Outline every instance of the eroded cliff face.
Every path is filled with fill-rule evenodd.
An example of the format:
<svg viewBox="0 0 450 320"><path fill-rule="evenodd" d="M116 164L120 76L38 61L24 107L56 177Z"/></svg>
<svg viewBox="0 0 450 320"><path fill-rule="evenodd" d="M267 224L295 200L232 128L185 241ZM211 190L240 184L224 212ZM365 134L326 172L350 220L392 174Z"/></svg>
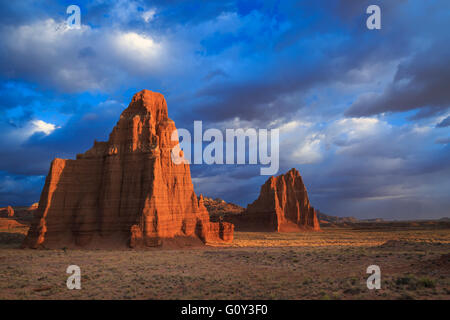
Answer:
<svg viewBox="0 0 450 320"><path fill-rule="evenodd" d="M77 155L77 160L53 159L40 200L35 220L23 244L24 247L58 247L75 245L85 247L106 247L127 245L131 247L148 247L159 246L173 239L179 245L221 241L230 242L233 237L233 225L225 222L211 223L206 209L201 199L197 199L192 183L188 164L176 164L171 161L171 150L179 141L171 141L172 132L176 129L174 122L168 118L167 105L162 94L144 90L136 94L112 131L107 142L95 142L93 147L83 154Z"/></svg>
<svg viewBox="0 0 450 320"><path fill-rule="evenodd" d="M235 224L236 230L245 231L265 231L294 232L304 230L320 231L320 227L317 217L316 211L310 204L308 197L306 188L298 171L294 168L285 174L275 177L270 177L261 188L260 194L257 200L247 206L247 208L242 214L230 216L224 219Z"/></svg>

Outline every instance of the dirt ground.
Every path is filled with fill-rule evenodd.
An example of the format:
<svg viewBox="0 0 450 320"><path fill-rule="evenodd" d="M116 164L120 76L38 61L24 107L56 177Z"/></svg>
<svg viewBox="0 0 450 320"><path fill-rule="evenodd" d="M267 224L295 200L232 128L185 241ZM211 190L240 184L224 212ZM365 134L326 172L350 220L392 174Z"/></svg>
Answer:
<svg viewBox="0 0 450 320"><path fill-rule="evenodd" d="M236 232L232 245L227 247L206 246L198 249L156 250L147 251L79 250L29 250L17 249L26 233L26 227L10 226L6 229L0 227L0 299L450 299L450 228L430 225L381 225L324 228L323 232L291 233L276 233ZM70 265L78 265L81 269L81 290L69 290L66 286L66 268ZM381 290L369 290L365 282L369 276L366 272L368 265L378 265L381 270Z"/></svg>

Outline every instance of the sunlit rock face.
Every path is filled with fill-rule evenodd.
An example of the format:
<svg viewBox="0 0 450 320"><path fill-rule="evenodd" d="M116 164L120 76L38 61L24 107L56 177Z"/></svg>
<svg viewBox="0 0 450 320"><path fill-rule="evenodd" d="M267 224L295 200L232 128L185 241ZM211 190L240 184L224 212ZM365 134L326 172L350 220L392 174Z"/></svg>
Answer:
<svg viewBox="0 0 450 320"><path fill-rule="evenodd" d="M233 225L225 222L212 223L201 199L196 196L191 179L189 164L175 164L171 158L171 149L179 143L177 139L171 140L172 133L176 130L174 122L168 118L167 104L162 94L144 90L135 94L127 109L123 111L107 142L95 142L93 147L85 153L77 155L77 160L54 159L51 164L36 214L36 218L23 243L23 247L68 247L75 246L95 248L125 246L142 248L173 244L179 246L189 246L211 242L231 242L233 238Z"/></svg>

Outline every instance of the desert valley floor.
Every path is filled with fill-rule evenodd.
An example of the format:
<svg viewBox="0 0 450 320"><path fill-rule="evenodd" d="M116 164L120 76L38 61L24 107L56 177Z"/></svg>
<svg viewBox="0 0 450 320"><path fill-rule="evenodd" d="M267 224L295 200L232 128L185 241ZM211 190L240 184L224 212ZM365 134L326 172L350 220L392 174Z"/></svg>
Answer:
<svg viewBox="0 0 450 320"><path fill-rule="evenodd" d="M385 223L363 223L347 226L323 227L323 232L286 233L236 232L233 244L225 246L205 246L201 248L140 250L42 250L18 249L26 231L24 227L4 226L0 231L0 299L450 299L450 230L448 222ZM66 286L66 267L72 263L81 267L82 290L68 290ZM381 290L368 290L366 284L366 268L373 263L381 267Z"/></svg>

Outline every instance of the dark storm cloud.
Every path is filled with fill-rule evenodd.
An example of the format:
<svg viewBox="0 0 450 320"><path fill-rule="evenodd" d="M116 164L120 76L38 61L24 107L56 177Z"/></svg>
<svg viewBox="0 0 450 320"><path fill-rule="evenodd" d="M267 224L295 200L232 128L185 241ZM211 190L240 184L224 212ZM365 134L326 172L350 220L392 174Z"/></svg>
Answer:
<svg viewBox="0 0 450 320"><path fill-rule="evenodd" d="M147 10L158 9L152 21L152 28L163 30L176 27L177 26L192 27L213 19L221 14L220 13L238 10L238 7L234 1L214 0L205 1L189 0L177 0L173 1L157 0L117 1L115 0L101 0L90 3L85 3L83 7L85 8L84 15L87 23L94 26L108 26L120 24L122 28L144 29L148 28L148 24L141 17L142 13Z"/></svg>
<svg viewBox="0 0 450 320"><path fill-rule="evenodd" d="M60 6L54 1L47 0L39 1L39 5L37 5L36 1L30 0L23 0L19 1L0 1L0 24L8 24L15 25L30 21L39 20L43 17L47 17L53 14L58 11L54 8Z"/></svg>
<svg viewBox="0 0 450 320"><path fill-rule="evenodd" d="M357 1L351 0L342 0L340 1L331 1L333 10L335 12L344 20L358 20L362 18L366 18L368 16L361 16L361 13L365 13L368 6L373 5L378 5L382 11L383 15L386 14L389 16L392 11L402 7L407 4L408 0L399 0L395 1L383 0L361 0Z"/></svg>
<svg viewBox="0 0 450 320"><path fill-rule="evenodd" d="M8 149L8 151L0 151L1 163L0 162L1 168L11 175L27 175L31 176L40 175L46 175L48 171L51 160L58 155L62 155L60 152L52 150L50 151L43 148L33 147L25 147L18 145L13 148ZM33 157L29 157L31 153ZM18 165L18 161L20 161L20 165Z"/></svg>
<svg viewBox="0 0 450 320"><path fill-rule="evenodd" d="M235 75L200 88L195 96L197 100L192 107L207 120L214 122L238 117L244 120L261 122L270 122L274 117L287 118L306 105L301 100L291 104L286 103L284 98L293 95L302 96L319 87L339 83L357 83L362 80L350 76L354 71L363 70L369 66L377 64L386 64L410 55L412 48L412 39L407 36L410 22L395 18L402 12L401 3L383 2L383 15L386 26L379 32L369 32L365 26L365 8L362 2L343 2L332 2L325 6L322 2L305 4L289 3L280 4L279 15L292 26L272 38L263 32L252 36L250 40L242 42L236 41L233 45L244 50L248 47L253 49L247 50L248 55L256 57L241 73L241 77ZM259 37L265 37L265 47L260 51L255 51L259 43ZM265 68L259 68L263 62L269 62ZM221 35L217 34L216 41L221 41ZM316 19L319 11L322 19ZM376 79L365 80L373 83ZM351 6L348 11L343 9ZM276 32L276 28L271 31Z"/></svg>
<svg viewBox="0 0 450 320"><path fill-rule="evenodd" d="M238 66L231 75L227 70L221 70L227 77L218 77L217 68L207 71L203 77L216 82L189 89L197 92L197 100L188 110L194 109L205 116L205 120L220 121L237 117L247 120L267 121L277 113L287 117L303 106L297 102L289 106L280 102L284 96L306 92L313 87L341 81L348 82L347 72L380 60L385 62L397 58L408 51L409 44L398 35L404 28L400 22L397 29L386 28L390 37L368 32L364 24L365 8L348 1L305 3L288 2L282 3L270 2L258 3L210 1L199 6L198 2L188 1L166 3L137 1L101 1L81 4L84 22L88 23L98 19L98 23L120 24L122 30L136 31L153 30L152 34L167 35L167 29L160 24L164 22L192 27L204 24L207 31L209 21L213 21L222 14L236 11L244 23L234 31L211 30L204 38L195 38L195 32L184 31L202 48L201 58L214 62L213 56L229 48L237 48L248 62L242 66L234 59L227 61ZM111 34L115 29L105 30L95 29L85 31L82 37L69 33L62 35L48 30L53 26L36 26L47 40L42 42L34 39L26 29L10 37L11 29L5 28L1 37L6 39L4 53L0 52L1 60L7 62L0 66L0 70L3 74L35 81L46 87L56 87L63 92L79 92L85 90L106 90L111 92L122 83L126 82L133 86L151 83L159 87L157 76L167 77L166 73L152 72L141 74L142 66L136 67L124 62L111 46ZM387 22L395 23L391 13L398 6L386 1L384 5ZM155 19L147 25L140 15L143 11L156 8ZM16 45L18 36L23 43L30 43L26 50ZM184 34L173 34L169 37L178 41ZM225 55L215 59L225 61L229 58ZM351 16L358 24L345 20ZM289 41L291 33L297 36ZM171 63L164 67L170 71ZM54 20L59 16L51 16ZM44 72L47 76L42 78Z"/></svg>
<svg viewBox="0 0 450 320"><path fill-rule="evenodd" d="M436 141L436 143L441 144L445 144L443 145L450 144L450 137L440 137L442 138L437 138Z"/></svg>
<svg viewBox="0 0 450 320"><path fill-rule="evenodd" d="M36 98L36 96L23 94L22 88L18 88L8 85L4 81L0 86L0 115L7 124L14 126L23 122L28 121L32 118L34 112L33 109L33 103ZM20 112L16 112L15 114L8 117L6 116L7 112L17 108L21 108Z"/></svg>
<svg viewBox="0 0 450 320"><path fill-rule="evenodd" d="M352 105L346 113L349 116L365 116L377 114L384 112L398 112L426 108L421 115L428 116L441 112L449 108L450 104L450 91L448 88L450 81L450 65L447 61L450 56L450 38L447 37L444 41L433 45L430 49L417 54L409 61L399 64L395 77L382 94L371 94L361 98Z"/></svg>
<svg viewBox="0 0 450 320"><path fill-rule="evenodd" d="M430 139L420 134L394 131L377 136L369 143L363 142L346 149L341 149L338 154L331 155L321 163L301 166L300 171L308 188L313 204L322 211L344 216L353 215L360 218L375 217L391 218L395 216L403 219L408 217L423 218L442 215L449 215L448 211L439 207L438 203L448 203L447 191L450 186L446 178L450 173L450 147L435 147L431 144L427 151L420 147ZM388 208L390 205L392 211L395 206L397 212L387 211L379 211L379 208ZM408 213L410 209L410 203L415 203L416 208ZM367 152L370 148L375 152Z"/></svg>
<svg viewBox="0 0 450 320"><path fill-rule="evenodd" d="M198 97L211 101L201 103L197 103L196 112L202 115L202 119L218 122L238 117L243 120L260 121L265 122L273 120L274 115L281 116L287 116L299 108L299 105L277 104L277 100L282 94L290 91L289 88L285 88L277 83L245 83L238 85L231 84L229 85L221 83L198 92Z"/></svg>
<svg viewBox="0 0 450 320"><path fill-rule="evenodd" d="M447 117L439 123L436 126L436 127L441 128L449 127L450 125L450 116Z"/></svg>
<svg viewBox="0 0 450 320"><path fill-rule="evenodd" d="M4 207L9 205L16 206L28 206L39 201L40 191L43 186L45 180L45 176L35 176L13 175L0 171L0 207Z"/></svg>

